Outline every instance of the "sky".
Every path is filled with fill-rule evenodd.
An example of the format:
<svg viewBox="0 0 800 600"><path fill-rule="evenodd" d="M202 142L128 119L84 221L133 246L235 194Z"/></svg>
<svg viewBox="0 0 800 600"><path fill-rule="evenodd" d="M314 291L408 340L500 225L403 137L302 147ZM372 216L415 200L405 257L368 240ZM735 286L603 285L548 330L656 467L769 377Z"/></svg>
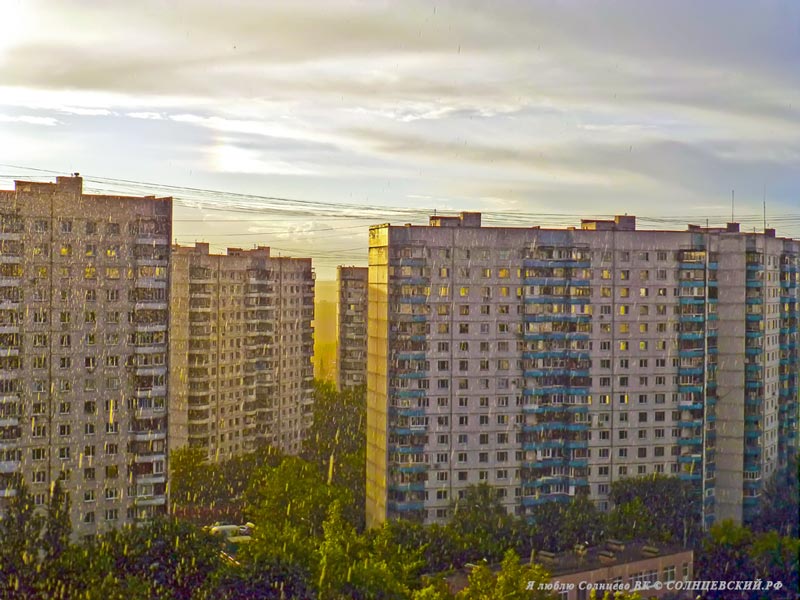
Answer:
<svg viewBox="0 0 800 600"><path fill-rule="evenodd" d="M800 2L719 0L539 1L312 1L272 2L260 0L1 0L0 11L0 188L12 188L14 179L51 180L57 174L81 172L87 191L174 195L174 236L179 243L211 242L213 251L266 244L282 255L313 256L318 279L333 279L336 264L366 264L368 225L386 222L423 224L431 212L482 210L486 224L577 226L581 217L636 214L643 228L685 228L686 222L720 224L730 219L732 207L745 228L763 227L763 202L777 234L800 238Z"/></svg>

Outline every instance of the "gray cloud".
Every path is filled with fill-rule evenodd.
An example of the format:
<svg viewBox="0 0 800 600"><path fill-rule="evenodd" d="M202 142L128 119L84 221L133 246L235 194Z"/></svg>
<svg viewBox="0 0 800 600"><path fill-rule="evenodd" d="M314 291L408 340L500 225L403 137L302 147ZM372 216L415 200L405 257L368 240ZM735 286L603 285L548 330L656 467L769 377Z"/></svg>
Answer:
<svg viewBox="0 0 800 600"><path fill-rule="evenodd" d="M597 213L645 209L690 212L691 206L714 206L735 187L738 198L759 197L765 184L774 203L793 210L800 192L795 166L800 162L800 3L788 0L753 3L743 0L619 0L597 4L574 0L394 2L344 0L279 2L196 0L113 2L78 0L30 0L29 28L0 49L0 112L16 119L0 123L0 132L31 149L41 143L35 128L17 118L24 115L56 126L52 136L83 149L82 159L113 175L115 162L107 155L92 160L90 149L105 139L131 151L119 169L162 168L160 172L137 174L141 179L196 184L199 176L204 185L315 199L352 198L389 207L431 196L454 208L566 211ZM131 161L145 147L146 157Z"/></svg>

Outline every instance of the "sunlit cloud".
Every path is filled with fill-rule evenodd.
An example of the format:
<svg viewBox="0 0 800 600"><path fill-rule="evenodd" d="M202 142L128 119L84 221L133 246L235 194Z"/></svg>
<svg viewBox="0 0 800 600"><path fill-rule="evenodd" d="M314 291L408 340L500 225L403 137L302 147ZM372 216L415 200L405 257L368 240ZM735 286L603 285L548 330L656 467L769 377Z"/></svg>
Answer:
<svg viewBox="0 0 800 600"><path fill-rule="evenodd" d="M15 123L22 123L34 125L49 126L55 126L59 124L58 120L52 117L44 117L25 115L15 116L0 114L0 122Z"/></svg>
<svg viewBox="0 0 800 600"><path fill-rule="evenodd" d="M728 1L649 3L625 0L600 6L547 0L442 3L408 0L398 12L391 3L313 2L236 1L234 9L222 9L215 0L86 3L81 0L12 2L14 27L0 22L0 137L15 141L0 148L0 160L15 165L23 149L28 166L269 196L394 208L401 207L574 214L622 212L717 213L724 220L726 199L735 188L738 211L759 212L764 194L775 212L795 210L800 189L796 166L800 160L800 61L800 3L784 0L758 4ZM325 234L306 230L299 252ZM219 195L215 208L239 208L236 200Z"/></svg>
<svg viewBox="0 0 800 600"><path fill-rule="evenodd" d="M265 175L272 174L276 175L309 176L314 175L313 171L284 161L261 157L258 152L223 144L213 146L210 152L212 168L217 171L231 173L247 173Z"/></svg>

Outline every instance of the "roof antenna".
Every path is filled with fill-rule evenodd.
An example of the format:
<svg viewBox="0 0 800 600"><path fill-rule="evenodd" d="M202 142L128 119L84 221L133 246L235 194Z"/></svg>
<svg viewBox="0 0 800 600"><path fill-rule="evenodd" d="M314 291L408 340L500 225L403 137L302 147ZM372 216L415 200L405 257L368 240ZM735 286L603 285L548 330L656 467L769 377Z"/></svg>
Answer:
<svg viewBox="0 0 800 600"><path fill-rule="evenodd" d="M735 222L734 217L735 196L735 190L732 190L731 195L731 223Z"/></svg>
<svg viewBox="0 0 800 600"><path fill-rule="evenodd" d="M766 211L766 186L764 182L763 187L763 196L762 200L763 204L763 221L764 231L765 233L767 228Z"/></svg>

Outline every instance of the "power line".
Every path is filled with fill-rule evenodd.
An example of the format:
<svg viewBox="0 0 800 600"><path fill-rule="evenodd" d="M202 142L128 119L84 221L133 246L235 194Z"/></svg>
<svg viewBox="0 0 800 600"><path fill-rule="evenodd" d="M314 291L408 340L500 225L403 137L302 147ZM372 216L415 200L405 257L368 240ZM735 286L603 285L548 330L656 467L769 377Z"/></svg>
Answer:
<svg viewBox="0 0 800 600"><path fill-rule="evenodd" d="M424 223L434 210L426 208L401 208L349 202L345 203L315 201L276 196L250 194L113 178L86 176L83 180L100 186L87 186L87 191L115 192L126 191L171 192L177 204L183 208L253 214L269 212L273 219L223 219L213 224L272 221L277 217L283 219L307 219L311 217L360 221L372 223L399 220ZM483 210L482 214L484 222L501 225L540 226L562 226L574 224L575 218L613 218L611 214L581 215L570 213L538 213ZM713 221L725 222L725 215L637 215L639 225L646 228L655 228L694 222ZM800 225L800 214L781 214L769 219L770 225L790 228ZM285 228L272 231L204 235L220 237L233 237L254 236L285 232ZM761 224L763 214L739 214L737 221L743 224ZM2 167L59 175L65 174L58 171L0 163ZM344 231L358 229L365 226L356 225L310 230L298 233L313 233L325 231ZM175 223L200 223L209 221L201 219L174 219ZM0 178L16 177L4 173ZM31 179L30 174L20 176Z"/></svg>

